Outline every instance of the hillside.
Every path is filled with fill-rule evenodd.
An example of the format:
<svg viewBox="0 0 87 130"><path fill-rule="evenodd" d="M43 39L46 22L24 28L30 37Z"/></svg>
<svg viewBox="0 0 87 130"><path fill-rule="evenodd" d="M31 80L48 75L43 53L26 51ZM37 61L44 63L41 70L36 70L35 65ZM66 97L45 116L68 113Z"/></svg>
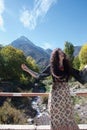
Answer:
<svg viewBox="0 0 87 130"><path fill-rule="evenodd" d="M39 66L43 66L44 67L48 65L49 63L50 56L51 50L50 49L46 50L45 50L42 48L38 46L37 46L30 41L29 39L24 36L21 36L21 37L13 41L10 45L12 45L12 46L21 50L24 52L25 56L32 56L36 61L36 62Z"/></svg>

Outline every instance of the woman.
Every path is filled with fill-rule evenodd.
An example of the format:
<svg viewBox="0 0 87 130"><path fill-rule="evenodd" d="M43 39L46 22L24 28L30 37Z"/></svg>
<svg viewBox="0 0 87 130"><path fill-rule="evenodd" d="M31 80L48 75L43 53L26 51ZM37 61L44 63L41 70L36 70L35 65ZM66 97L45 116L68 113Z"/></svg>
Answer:
<svg viewBox="0 0 87 130"><path fill-rule="evenodd" d="M53 81L53 83L51 93L50 110L51 126L51 130L79 130L78 126L75 121L73 113L73 108L70 95L68 83L69 78L71 74L72 69L71 68L69 61L66 56L64 52L60 49L58 48L54 50L51 55L50 62L51 73Z"/></svg>
<svg viewBox="0 0 87 130"><path fill-rule="evenodd" d="M53 84L52 85L51 95L49 99L50 99L48 107L49 105L50 107L50 112L51 126L51 130L79 130L78 126L75 121L73 113L73 106L71 100L69 89L68 82L70 76L73 75L77 78L78 78L79 71L74 69L70 66L70 63L65 54L61 49L57 48L52 52L50 60L50 64L42 73L38 75L37 73L33 73L33 71L30 71L23 63L22 65L22 69L26 71L32 75L33 77L37 78L42 79L47 76L52 75ZM75 73L73 73L74 71ZM76 73L76 75L74 74Z"/></svg>

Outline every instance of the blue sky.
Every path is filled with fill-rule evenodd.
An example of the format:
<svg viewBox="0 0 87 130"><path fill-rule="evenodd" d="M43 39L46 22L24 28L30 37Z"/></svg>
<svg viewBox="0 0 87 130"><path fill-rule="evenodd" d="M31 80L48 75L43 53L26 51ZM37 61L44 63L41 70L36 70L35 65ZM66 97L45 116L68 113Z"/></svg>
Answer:
<svg viewBox="0 0 87 130"><path fill-rule="evenodd" d="M86 43L87 43L87 0L0 0L0 44L5 45L9 44L10 43L21 36L25 36L35 44L38 46L48 49L47 48L55 49L53 48L59 47L63 49L65 41L71 42L74 45L81 45L81 46Z"/></svg>

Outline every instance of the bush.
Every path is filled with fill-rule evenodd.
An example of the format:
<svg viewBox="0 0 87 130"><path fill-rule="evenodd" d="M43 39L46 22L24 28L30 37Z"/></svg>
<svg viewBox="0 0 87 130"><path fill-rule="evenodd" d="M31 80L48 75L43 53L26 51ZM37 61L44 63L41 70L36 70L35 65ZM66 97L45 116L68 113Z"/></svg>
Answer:
<svg viewBox="0 0 87 130"><path fill-rule="evenodd" d="M29 80L27 76L26 78L24 74L21 74L20 81L22 84L28 84L29 82Z"/></svg>
<svg viewBox="0 0 87 130"><path fill-rule="evenodd" d="M27 122L27 118L26 120L24 113L21 111L17 109L12 107L10 101L9 97L4 103L3 105L0 109L0 124L23 124Z"/></svg>

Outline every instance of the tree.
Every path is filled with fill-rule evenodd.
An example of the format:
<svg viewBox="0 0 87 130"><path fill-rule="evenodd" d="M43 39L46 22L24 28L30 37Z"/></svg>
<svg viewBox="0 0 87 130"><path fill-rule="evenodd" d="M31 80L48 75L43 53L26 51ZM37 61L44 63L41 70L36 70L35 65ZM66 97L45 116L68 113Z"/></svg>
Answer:
<svg viewBox="0 0 87 130"><path fill-rule="evenodd" d="M0 81L3 77L4 72L3 74L4 70L3 71L4 66L3 57L1 55L1 47L0 49Z"/></svg>
<svg viewBox="0 0 87 130"><path fill-rule="evenodd" d="M37 65L35 60L30 56L29 55L26 59L26 61L29 67L33 70L38 72L39 70L39 69L38 65Z"/></svg>
<svg viewBox="0 0 87 130"><path fill-rule="evenodd" d="M64 47L64 51L67 55L71 62L72 64L73 62L74 56L73 55L74 51L74 47L72 43L67 41L66 40Z"/></svg>
<svg viewBox="0 0 87 130"><path fill-rule="evenodd" d="M75 69L79 69L80 67L80 63L79 56L76 56L73 61L73 65Z"/></svg>
<svg viewBox="0 0 87 130"><path fill-rule="evenodd" d="M11 46L7 46L3 47L0 51L0 68L1 66L0 73L0 81L1 79L5 80L14 81L19 81L19 82L28 84L29 82L30 80L31 82L32 77L28 74L24 72L21 68L21 64L23 63L27 64L28 67L37 72L39 71L39 67L38 66L33 58L29 56L26 58L23 52L24 51L22 51Z"/></svg>
<svg viewBox="0 0 87 130"><path fill-rule="evenodd" d="M11 46L5 46L7 47L3 47L1 50L1 57L3 57L3 78L7 80L19 80L20 79L20 75L22 72L21 67L20 67L23 62L26 62L26 57L25 57L23 52L22 51L15 48Z"/></svg>
<svg viewBox="0 0 87 130"><path fill-rule="evenodd" d="M81 68L84 67L87 63L87 43L83 45L79 53L79 58L81 65L80 69Z"/></svg>

